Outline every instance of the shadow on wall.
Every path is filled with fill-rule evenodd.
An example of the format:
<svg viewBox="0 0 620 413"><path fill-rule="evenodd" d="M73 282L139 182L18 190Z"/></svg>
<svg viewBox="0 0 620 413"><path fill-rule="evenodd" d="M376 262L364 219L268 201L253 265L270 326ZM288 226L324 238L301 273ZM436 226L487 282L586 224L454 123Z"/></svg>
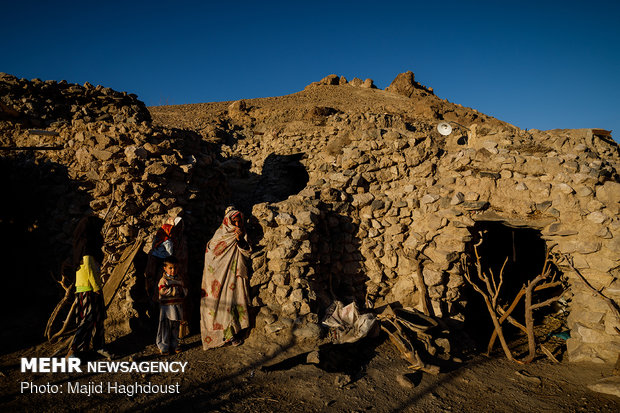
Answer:
<svg viewBox="0 0 620 413"><path fill-rule="evenodd" d="M345 203L340 205L340 207L322 202L319 207L321 211L321 219L310 238L316 241L312 243L314 261L311 265L314 273L309 279L311 287L316 295L316 304L318 308L313 309L321 316L326 308L335 300L342 301L345 305L355 301L361 309L365 307L367 277L362 268L363 257L360 252L361 241L356 235L358 231L358 225L354 224L351 218L351 206ZM332 189L335 197L337 190Z"/></svg>
<svg viewBox="0 0 620 413"><path fill-rule="evenodd" d="M260 175L249 172L250 162L246 160L234 159L224 162L223 166L228 179L230 190L230 201L235 205L249 218L254 205L265 202L275 203L285 200L290 196L298 193L305 188L309 180L309 175L301 161L305 155L304 153L285 155L271 153L265 160Z"/></svg>
<svg viewBox="0 0 620 413"><path fill-rule="evenodd" d="M53 308L64 294L64 290L52 279L51 274L59 280L61 264L71 253L72 234L79 219L86 214L89 207L90 197L84 190L78 188L78 184L69 178L65 167L49 162L40 163L33 161L32 156L20 155L0 158L0 174L3 178L2 199L0 203L0 248L2 260L3 291L18 298L10 308L6 300L1 300L2 328L0 332L0 339L4 344L0 353L5 354L43 341L44 328Z"/></svg>

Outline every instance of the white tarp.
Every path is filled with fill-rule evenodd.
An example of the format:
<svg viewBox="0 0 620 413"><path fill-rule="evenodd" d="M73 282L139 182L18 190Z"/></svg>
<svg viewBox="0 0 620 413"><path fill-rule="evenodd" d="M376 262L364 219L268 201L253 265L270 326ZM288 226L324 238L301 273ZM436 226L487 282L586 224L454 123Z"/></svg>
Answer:
<svg viewBox="0 0 620 413"><path fill-rule="evenodd" d="M364 337L366 337L376 324L376 316L370 313L360 314L355 302L353 302L345 306L339 301L334 301L328 308L325 316L322 322L323 325L330 328L331 337L333 342L338 344L355 342Z"/></svg>

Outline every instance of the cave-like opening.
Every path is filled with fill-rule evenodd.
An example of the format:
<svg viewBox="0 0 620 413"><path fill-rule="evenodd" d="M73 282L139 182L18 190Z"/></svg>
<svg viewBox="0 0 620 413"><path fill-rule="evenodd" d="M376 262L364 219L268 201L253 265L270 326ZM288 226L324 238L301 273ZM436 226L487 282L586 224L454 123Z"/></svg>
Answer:
<svg viewBox="0 0 620 413"><path fill-rule="evenodd" d="M473 280L477 280L480 287L485 291L485 285L477 277L476 259L474 245L477 245L477 251L480 258L480 268L488 278L494 277L498 286L500 282L500 272L503 279L498 297L499 314L510 306L522 287L542 273L548 248L539 230L533 228L512 226L507 222L481 221L476 223L472 229L473 238L466 248L468 270ZM481 295L474 290L470 284L464 289L467 300L465 308L465 329L481 349L485 350L494 327L486 305ZM504 322L502 326L506 339L517 346L523 343L525 333L510 322ZM524 326L524 300L522 298L510 317ZM556 311L557 307L546 307L534 313L536 320L535 324L542 324L546 316ZM562 287L545 289L537 295L537 302L561 293ZM559 270L553 266L553 274Z"/></svg>

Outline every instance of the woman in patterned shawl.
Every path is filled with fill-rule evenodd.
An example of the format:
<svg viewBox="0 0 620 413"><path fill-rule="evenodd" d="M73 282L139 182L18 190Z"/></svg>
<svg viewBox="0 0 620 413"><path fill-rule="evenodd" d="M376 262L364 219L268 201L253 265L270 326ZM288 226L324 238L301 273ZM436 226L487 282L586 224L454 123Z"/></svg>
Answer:
<svg viewBox="0 0 620 413"><path fill-rule="evenodd" d="M222 223L215 233L212 239L207 243L201 293L201 336L204 349L219 347L228 343L235 345L241 344L239 340L235 335L249 326L248 309L249 302L248 283L248 268L250 253L249 243L244 229L242 212L228 206Z"/></svg>

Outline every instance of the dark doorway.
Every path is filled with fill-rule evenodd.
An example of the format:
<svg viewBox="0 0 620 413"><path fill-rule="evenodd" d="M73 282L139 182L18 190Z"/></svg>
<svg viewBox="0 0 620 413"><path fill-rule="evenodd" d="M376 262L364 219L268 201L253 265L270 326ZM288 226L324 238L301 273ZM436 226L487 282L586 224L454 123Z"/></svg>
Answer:
<svg viewBox="0 0 620 413"><path fill-rule="evenodd" d="M545 261L546 251L546 242L542 239L540 231L530 228L512 227L502 222L477 222L471 230L473 237L472 241L467 245L468 265L472 280L477 280L482 289L486 291L482 282L477 278L476 261L474 246L482 240L478 248L482 271L488 276L493 273L498 284L502 267L506 261L503 273L503 283L501 287L498 302L503 308L507 308L512 302L522 287L541 273ZM465 295L467 302L465 309L465 327L470 335L477 343L479 349L485 350L493 329L493 325L485 303L480 294L467 284L465 290ZM502 326L507 340L512 341L519 340L521 332L506 321ZM523 316L524 312L523 299L513 313L514 318L520 323L524 323ZM550 295L558 291L549 291Z"/></svg>
<svg viewBox="0 0 620 413"><path fill-rule="evenodd" d="M272 153L264 161L262 170L260 175L250 172L251 162L238 158L233 159L223 163L227 180L231 193L230 201L238 208L250 217L253 205L264 202L276 203L285 200L290 196L298 193L305 188L309 180L308 172L301 161L306 154L300 153L287 155Z"/></svg>
<svg viewBox="0 0 620 413"><path fill-rule="evenodd" d="M265 200L269 202L278 202L286 199L291 195L296 194L305 188L310 177L301 161L305 154L301 153L288 155L280 155L272 153L265 159L262 170L260 185L265 191Z"/></svg>
<svg viewBox="0 0 620 413"><path fill-rule="evenodd" d="M35 161L31 156L20 155L16 156L0 156L0 173L3 177L2 200L0 204L0 248L2 260L3 287L6 297L0 305L2 328L0 338L4 344L0 354L6 353L41 342L48 317L64 292L53 279L60 279L61 263L70 256L72 233L79 219L84 216L91 200L89 194L70 178L65 167L56 163Z"/></svg>

